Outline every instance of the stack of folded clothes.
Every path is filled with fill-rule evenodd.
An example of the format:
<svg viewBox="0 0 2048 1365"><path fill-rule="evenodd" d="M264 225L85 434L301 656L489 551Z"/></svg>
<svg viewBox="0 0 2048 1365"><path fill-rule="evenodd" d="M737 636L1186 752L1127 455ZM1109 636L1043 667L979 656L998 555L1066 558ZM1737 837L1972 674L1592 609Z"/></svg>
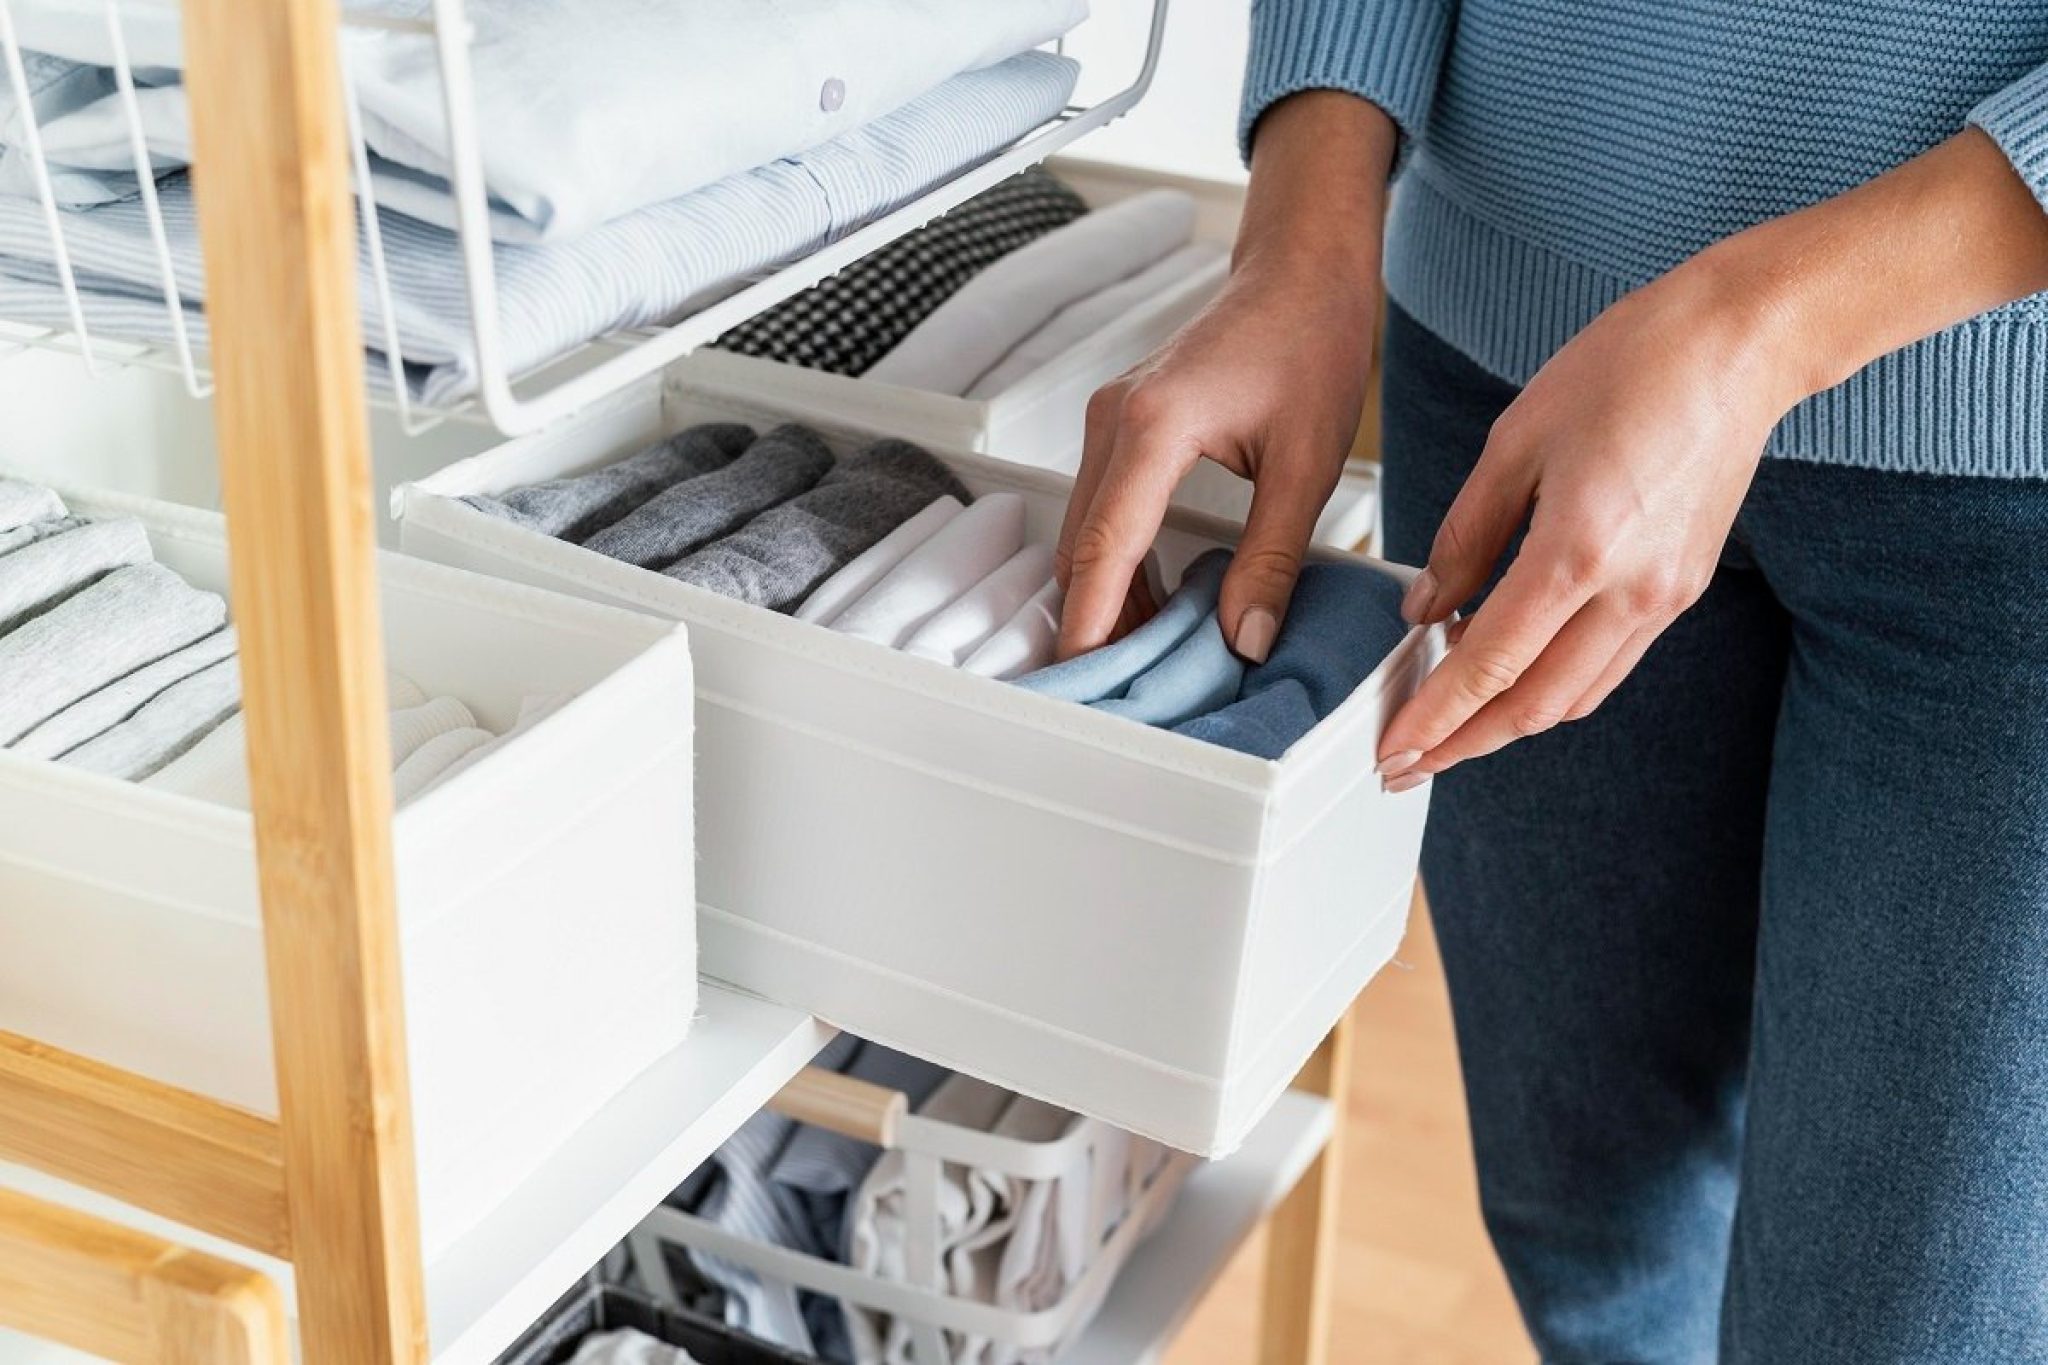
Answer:
<svg viewBox="0 0 2048 1365"><path fill-rule="evenodd" d="M1218 245L1194 242L1195 203L1184 191L1152 190L1090 212L1075 192L1040 167L998 185L828 280L729 332L716 343L720 349L941 394L982 400L1005 392L1119 319L1205 276L1219 277L1226 252Z"/></svg>
<svg viewBox="0 0 2048 1365"><path fill-rule="evenodd" d="M1055 664L1062 594L1054 575L1050 526L1034 528L1023 497L1006 491L975 498L941 462L911 444L885 438L837 460L819 435L794 423L759 435L742 424L693 427L637 455L570 478L465 500L478 509L631 564L895 650L1275 761L1348 698L1405 637L1400 583L1382 570L1351 563L1310 563L1299 579L1285 623L1266 662L1249 666L1226 645L1215 611L1229 552L1215 549L1193 561L1160 612L1125 637L1090 654Z"/></svg>
<svg viewBox="0 0 2048 1365"><path fill-rule="evenodd" d="M72 516L57 493L30 483L0 479L0 747L20 757L42 759L237 808L250 806L236 637L221 596L194 587L155 559L142 524L128 517L92 521ZM429 697L408 679L391 678L391 755L395 799L403 805L477 761L504 739L481 726L464 703L452 697ZM513 732L534 724L560 704L560 697L529 699Z"/></svg>
<svg viewBox="0 0 2048 1365"><path fill-rule="evenodd" d="M846 1034L821 1053L813 1065L899 1091L921 1117L1037 1145L1066 1138L1067 1166L1050 1179L1026 1180L957 1163L942 1164L938 1199L940 1280L921 1286L1028 1315L1060 1305L1085 1275L1102 1243L1127 1221L1156 1181L1182 1179L1188 1166L1159 1144ZM733 1235L844 1265L881 1279L908 1284L909 1164L905 1155L765 1111L749 1120L669 1201ZM691 1308L722 1314L728 1324L793 1351L848 1365L911 1365L909 1326L888 1316L795 1289L707 1253L694 1251L669 1266ZM1021 1352L1001 1343L970 1337L948 1341L955 1365L1046 1365L1050 1352Z"/></svg>
<svg viewBox="0 0 2048 1365"><path fill-rule="evenodd" d="M818 249L1013 143L1060 113L1074 89L1076 64L1038 48L1085 18L1085 1L862 0L794 6L723 0L650 6L631 0L536 6L517 0L470 0L471 64L508 369L525 373L610 330L657 323L742 284L751 273ZM434 37L398 27L346 27L343 51L359 102L392 289L393 316L386 318L366 265L358 268L366 337L395 329L417 395L441 403L469 394L476 379ZM63 0L16 0L13 19L28 56L30 102L63 206L66 241L80 277L88 326L124 338L163 342L173 334L122 103L111 78L112 47L104 10ZM123 10L143 127L181 297L196 308L204 294L188 169L191 149L175 8ZM0 319L64 328L71 322L22 146L27 115L9 91L0 97ZM431 16L429 0L349 6L412 20Z"/></svg>

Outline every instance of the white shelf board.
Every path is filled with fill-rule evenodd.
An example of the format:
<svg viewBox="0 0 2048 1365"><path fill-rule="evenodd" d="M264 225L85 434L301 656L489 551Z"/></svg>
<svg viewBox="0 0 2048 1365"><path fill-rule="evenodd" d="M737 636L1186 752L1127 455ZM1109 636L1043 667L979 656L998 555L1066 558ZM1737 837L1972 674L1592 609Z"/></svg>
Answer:
<svg viewBox="0 0 2048 1365"><path fill-rule="evenodd" d="M704 982L697 1020L686 1042L635 1080L497 1208L426 1270L430 1341L436 1365L482 1365L505 1349L643 1216L814 1057L835 1031L811 1016ZM0 1163L0 1185L113 1219L269 1273L292 1304L291 1266L26 1167ZM0 1331L0 1365L74 1357Z"/></svg>
<svg viewBox="0 0 2048 1365"><path fill-rule="evenodd" d="M1134 1254L1112 1288L1101 1313L1076 1345L1060 1358L1060 1365L1156 1365L1238 1250L1263 1219L1281 1203L1333 1137L1334 1109L1328 1100L1299 1091L1287 1091L1234 1156L1194 1170L1168 1218Z"/></svg>

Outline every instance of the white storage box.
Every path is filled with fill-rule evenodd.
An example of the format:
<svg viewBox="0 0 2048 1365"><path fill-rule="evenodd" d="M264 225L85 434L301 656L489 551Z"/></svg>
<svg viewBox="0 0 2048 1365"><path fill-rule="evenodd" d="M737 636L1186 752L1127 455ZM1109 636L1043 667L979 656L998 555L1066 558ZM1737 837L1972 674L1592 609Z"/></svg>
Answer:
<svg viewBox="0 0 2048 1365"><path fill-rule="evenodd" d="M575 700L397 812L394 829L398 915L424 1251L430 1261L485 1214L641 1070L682 1043L695 1009L690 661L683 630L663 622L387 555L379 561L388 662L431 694L459 696L493 730L509 728L525 695L576 692ZM0 1027L252 1109L275 1114L276 1098L251 818L241 811L0 751ZM137 517L148 527L157 558L199 586L226 592L226 549L220 517L137 499L68 497L76 512Z"/></svg>
<svg viewBox="0 0 2048 1365"><path fill-rule="evenodd" d="M1372 769L1383 722L1441 655L1442 630L1415 631L1356 695L1276 764L960 672L712 594L493 518L459 500L593 468L702 420L764 417L739 406L714 407L650 381L592 409L580 423L514 442L395 492L408 552L689 621L698 680L700 931L707 973L904 1050L1201 1154L1224 1154L1240 1141L1401 938L1429 793L1385 794ZM976 456L947 457L972 490L1024 493L1035 538L1055 535L1070 484L1064 477ZM1169 574L1236 529L1215 518L1176 510L1158 546Z"/></svg>
<svg viewBox="0 0 2048 1365"><path fill-rule="evenodd" d="M671 367L677 383L711 401L739 401L806 422L900 437L939 449L971 451L1068 474L1078 470L1087 402L1094 391L1147 357L1214 298L1228 276L1228 259L1223 259L1148 301L999 394L980 400L940 394L703 347ZM1072 163L1051 165L1095 206L1153 188L1183 189L1197 201L1196 239L1227 248L1234 236L1243 191L1236 186ZM1378 481L1370 466L1348 469L1317 528L1319 542L1345 549L1375 544ZM1212 462L1201 461L1175 495L1178 504L1241 521L1249 508L1249 484Z"/></svg>

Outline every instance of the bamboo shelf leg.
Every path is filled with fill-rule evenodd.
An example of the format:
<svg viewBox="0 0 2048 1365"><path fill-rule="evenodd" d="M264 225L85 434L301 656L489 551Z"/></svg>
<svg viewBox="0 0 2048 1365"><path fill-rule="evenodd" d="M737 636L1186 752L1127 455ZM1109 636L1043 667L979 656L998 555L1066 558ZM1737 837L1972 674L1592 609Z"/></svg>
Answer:
<svg viewBox="0 0 2048 1365"><path fill-rule="evenodd" d="M408 1365L427 1356L393 894L386 701L374 571L374 528L354 269L355 241L338 61L336 0L184 0L184 28L222 467L241 653L285 1171L303 1353L308 1365Z"/></svg>
<svg viewBox="0 0 2048 1365"><path fill-rule="evenodd" d="M180 1247L144 1233L10 1191L0 1190L0 1322L80 1350L132 1365L289 1365L290 1354L281 1296L270 1279L249 1268Z"/></svg>
<svg viewBox="0 0 2048 1365"><path fill-rule="evenodd" d="M1341 1184L1341 1156L1349 1096L1354 1025L1348 1011L1296 1078L1294 1088L1329 1097L1335 1109L1335 1126L1329 1144L1270 1218L1259 1339L1259 1365L1325 1365L1331 1358L1331 1290Z"/></svg>

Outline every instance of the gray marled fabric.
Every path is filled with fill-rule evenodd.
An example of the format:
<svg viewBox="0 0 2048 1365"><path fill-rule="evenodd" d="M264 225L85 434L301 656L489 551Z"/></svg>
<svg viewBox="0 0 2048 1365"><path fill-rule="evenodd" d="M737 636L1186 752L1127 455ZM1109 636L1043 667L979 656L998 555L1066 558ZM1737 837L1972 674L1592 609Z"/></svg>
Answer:
<svg viewBox="0 0 2048 1365"><path fill-rule="evenodd" d="M86 524L84 519L68 515L34 522L5 531L0 531L0 556L4 556L55 535L59 535Z"/></svg>
<svg viewBox="0 0 2048 1365"><path fill-rule="evenodd" d="M54 759L100 736L130 718L168 688L217 663L233 657L236 645L235 630L230 626L112 682L46 720L8 747L27 757Z"/></svg>
<svg viewBox="0 0 2048 1365"><path fill-rule="evenodd" d="M193 588L169 568L153 563L121 568L0 638L0 745L9 745L49 718L118 679L221 629L227 615L221 597Z"/></svg>
<svg viewBox="0 0 2048 1365"><path fill-rule="evenodd" d="M783 425L756 439L738 459L722 468L671 488L582 542L587 548L644 568L662 568L745 525L756 516L813 487L833 466L832 454L818 435L798 425Z"/></svg>
<svg viewBox="0 0 2048 1365"><path fill-rule="evenodd" d="M67 515L67 510L60 497L53 491L35 484L0 477L0 532L6 532L40 521L61 518Z"/></svg>
<svg viewBox="0 0 2048 1365"><path fill-rule="evenodd" d="M637 454L585 474L558 479L494 495L470 495L462 500L479 510L552 536L577 542L628 514L647 500L683 482L722 468L742 453L754 437L752 429L740 424L717 423L695 426Z"/></svg>
<svg viewBox="0 0 2048 1365"><path fill-rule="evenodd" d="M58 762L130 781L141 781L184 753L240 709L241 691L238 659L231 657L215 663L163 690L126 720L62 756Z"/></svg>
<svg viewBox="0 0 2048 1365"><path fill-rule="evenodd" d="M737 531L663 570L668 576L732 598L780 611L793 610L828 576L863 552L937 498L948 494L968 503L973 497L950 470L922 449L901 440L882 440L847 456L812 489L758 516Z"/></svg>
<svg viewBox="0 0 2048 1365"><path fill-rule="evenodd" d="M117 568L151 561L149 538L138 521L123 519L87 523L64 533L46 537L0 558L0 636L53 606Z"/></svg>

